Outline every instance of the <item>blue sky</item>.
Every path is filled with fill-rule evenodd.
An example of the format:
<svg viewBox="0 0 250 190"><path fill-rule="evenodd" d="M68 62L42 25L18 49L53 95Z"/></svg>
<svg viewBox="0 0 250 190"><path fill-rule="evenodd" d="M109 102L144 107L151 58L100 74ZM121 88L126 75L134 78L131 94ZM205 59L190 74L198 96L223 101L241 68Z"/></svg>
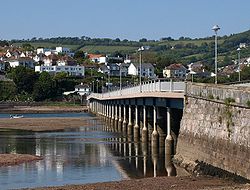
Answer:
<svg viewBox="0 0 250 190"><path fill-rule="evenodd" d="M250 14L249 10L250 4L250 0L70 0L43 0L39 1L35 0L1 0L1 6L0 17L2 21L0 29L0 39L25 39L34 37L81 36L104 38L104 37L137 40L143 38L158 40L162 37L169 37L178 38L182 36L195 38L200 37L212 36L213 32L211 29L213 25L219 24L221 28L218 35L229 35L233 33L243 32L250 29Z"/></svg>

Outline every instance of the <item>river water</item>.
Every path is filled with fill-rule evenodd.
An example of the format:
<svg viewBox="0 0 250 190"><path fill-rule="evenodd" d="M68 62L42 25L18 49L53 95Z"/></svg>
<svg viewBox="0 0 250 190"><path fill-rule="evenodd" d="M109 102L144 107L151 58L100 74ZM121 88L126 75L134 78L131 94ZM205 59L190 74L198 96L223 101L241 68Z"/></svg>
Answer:
<svg viewBox="0 0 250 190"><path fill-rule="evenodd" d="M128 178L137 178L159 176L176 175L176 169L170 161L170 157L165 157L164 150L153 151L148 145L135 142L131 139L121 134L107 131L104 123L98 120L90 119L88 127L81 127L74 129L66 129L62 131L50 132L31 132L25 131L0 129L0 153L16 153L37 155L43 157L43 160L26 163L15 166L0 167L0 190L34 187L51 186L56 186L68 184L79 184L99 182L121 180ZM89 117L89 114L83 113L79 113L65 114L61 113L59 114L30 114L29 117L80 117ZM0 114L3 119L9 115Z"/></svg>

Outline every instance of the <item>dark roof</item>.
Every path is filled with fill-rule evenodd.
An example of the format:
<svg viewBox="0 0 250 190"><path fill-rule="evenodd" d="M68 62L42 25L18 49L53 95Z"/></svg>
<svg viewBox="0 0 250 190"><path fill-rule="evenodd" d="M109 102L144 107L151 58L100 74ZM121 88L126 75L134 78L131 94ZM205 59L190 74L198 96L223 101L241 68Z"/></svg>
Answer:
<svg viewBox="0 0 250 190"><path fill-rule="evenodd" d="M78 84L80 85L76 85L75 88L91 88L86 84Z"/></svg>
<svg viewBox="0 0 250 190"><path fill-rule="evenodd" d="M179 70L183 69L188 70L181 64L172 64L167 67L166 68L166 69L173 70Z"/></svg>

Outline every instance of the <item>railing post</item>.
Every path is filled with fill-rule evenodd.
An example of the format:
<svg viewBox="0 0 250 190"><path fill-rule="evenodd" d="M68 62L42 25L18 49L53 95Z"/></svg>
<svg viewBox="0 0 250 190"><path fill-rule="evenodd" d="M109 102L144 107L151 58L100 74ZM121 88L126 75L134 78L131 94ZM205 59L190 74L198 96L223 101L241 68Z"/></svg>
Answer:
<svg viewBox="0 0 250 190"><path fill-rule="evenodd" d="M154 80L154 91L156 91L156 80Z"/></svg>
<svg viewBox="0 0 250 190"><path fill-rule="evenodd" d="M170 92L174 91L173 90L173 81L174 80L170 79Z"/></svg>
<svg viewBox="0 0 250 190"><path fill-rule="evenodd" d="M159 93L161 90L161 82L159 78Z"/></svg>

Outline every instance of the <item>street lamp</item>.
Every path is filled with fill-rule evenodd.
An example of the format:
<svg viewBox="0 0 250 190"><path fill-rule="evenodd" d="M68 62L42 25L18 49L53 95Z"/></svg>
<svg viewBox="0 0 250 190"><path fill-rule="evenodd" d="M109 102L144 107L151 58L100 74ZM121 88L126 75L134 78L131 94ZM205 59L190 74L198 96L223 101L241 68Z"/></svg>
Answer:
<svg viewBox="0 0 250 190"><path fill-rule="evenodd" d="M110 71L111 69L109 65L107 66L108 72L108 91L110 97Z"/></svg>
<svg viewBox="0 0 250 190"><path fill-rule="evenodd" d="M218 68L217 63L217 33L220 29L221 28L217 25L216 25L211 29L214 30L215 34L215 84L217 84L217 66Z"/></svg>
<svg viewBox="0 0 250 190"><path fill-rule="evenodd" d="M95 93L94 85L94 81L92 81L92 86L93 84L92 90L93 88L93 93Z"/></svg>
<svg viewBox="0 0 250 190"><path fill-rule="evenodd" d="M239 83L241 80L241 75L240 70L241 72L240 63L240 54L241 48L239 48L241 47L237 48L238 54L238 73L239 71L238 75L239 73L238 77Z"/></svg>
<svg viewBox="0 0 250 190"><path fill-rule="evenodd" d="M97 84L97 93L99 93L98 89L98 85L99 81L98 79L96 80Z"/></svg>
<svg viewBox="0 0 250 190"><path fill-rule="evenodd" d="M139 64L140 71L139 76L139 80L140 88L140 92L142 92L142 86L141 81L142 83L141 79L142 71L141 73L142 67L142 51L144 51L144 47L142 45L138 50L139 53L140 51Z"/></svg>
<svg viewBox="0 0 250 190"><path fill-rule="evenodd" d="M121 71L122 67L122 63L119 64L120 74L119 72L120 76L120 94L121 96L122 84L122 78L121 74L122 72Z"/></svg>

